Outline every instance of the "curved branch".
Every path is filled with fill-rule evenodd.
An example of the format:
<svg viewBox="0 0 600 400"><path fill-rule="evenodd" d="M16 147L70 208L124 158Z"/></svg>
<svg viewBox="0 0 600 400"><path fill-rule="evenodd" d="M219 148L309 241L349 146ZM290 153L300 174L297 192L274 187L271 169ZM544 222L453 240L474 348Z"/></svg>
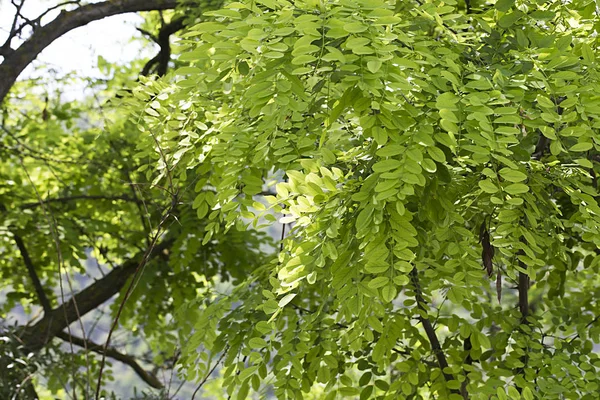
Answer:
<svg viewBox="0 0 600 400"><path fill-rule="evenodd" d="M164 387L163 385L154 374L143 369L133 357L122 353L118 351L113 347L109 347L105 350L102 345L96 343L90 340L86 340L66 333L61 331L55 336L67 342L71 342L76 345L82 347L100 354L104 354L111 358L119 361L131 367L141 379L153 388L160 389Z"/></svg>
<svg viewBox="0 0 600 400"><path fill-rule="evenodd" d="M66 33L91 22L115 15L132 12L172 9L176 6L178 0L112 0L104 2L89 4L68 12L61 12L58 17L46 25L35 30L33 34L20 46L8 54L0 66L0 104L4 99L20 74L40 53L54 41Z"/></svg>

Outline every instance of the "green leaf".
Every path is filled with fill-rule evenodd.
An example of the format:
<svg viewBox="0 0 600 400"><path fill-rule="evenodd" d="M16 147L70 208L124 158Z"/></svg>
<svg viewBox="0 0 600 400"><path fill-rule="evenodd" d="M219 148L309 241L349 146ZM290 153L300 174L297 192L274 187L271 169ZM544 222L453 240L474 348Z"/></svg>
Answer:
<svg viewBox="0 0 600 400"><path fill-rule="evenodd" d="M193 26L190 30L190 32L197 33L212 33L220 31L225 29L227 27L226 26L220 23L212 22L203 22Z"/></svg>
<svg viewBox="0 0 600 400"><path fill-rule="evenodd" d="M589 150L593 148L593 144L589 142L580 142L582 143L578 143L569 148L569 151L574 152L584 152Z"/></svg>
<svg viewBox="0 0 600 400"><path fill-rule="evenodd" d="M449 121L455 123L459 123L459 119L457 117L455 113L448 109L441 109L439 112L441 118Z"/></svg>
<svg viewBox="0 0 600 400"><path fill-rule="evenodd" d="M500 176L504 178L506 180L510 182L519 182L523 181L527 179L527 175L523 172L508 168L504 168L499 171Z"/></svg>
<svg viewBox="0 0 600 400"><path fill-rule="evenodd" d="M369 288L375 289L379 288L388 284L390 279L388 277L384 276L380 276L371 280L368 284Z"/></svg>
<svg viewBox="0 0 600 400"><path fill-rule="evenodd" d="M495 8L500 11L505 12L512 8L515 2L515 0L497 0L495 4Z"/></svg>
<svg viewBox="0 0 600 400"><path fill-rule="evenodd" d="M478 332L478 337L480 346L485 349L489 349L491 348L491 344L489 339L484 333L480 332Z"/></svg>
<svg viewBox="0 0 600 400"><path fill-rule="evenodd" d="M394 159L387 159L378 162L374 164L372 168L374 172L381 173L395 169L400 167L402 163L398 160Z"/></svg>
<svg viewBox="0 0 600 400"><path fill-rule="evenodd" d="M441 127L450 133L454 134L458 134L459 130L457 125L455 123L448 120L442 119L440 122Z"/></svg>
<svg viewBox="0 0 600 400"><path fill-rule="evenodd" d="M441 110L441 109L445 109L449 110L454 111L458 110L457 105L459 102L459 98L453 93L449 92L445 92L438 96L436 100L436 107Z"/></svg>
<svg viewBox="0 0 600 400"><path fill-rule="evenodd" d="M518 390L513 386L509 386L508 389L508 394L511 399L517 399L517 400L521 398L521 396Z"/></svg>
<svg viewBox="0 0 600 400"><path fill-rule="evenodd" d="M501 387L497 387L496 392L497 395L499 400L506 400L507 398L507 396L505 390Z"/></svg>
<svg viewBox="0 0 600 400"><path fill-rule="evenodd" d="M546 126L543 126L539 128L543 135L548 138L552 140L557 140L557 137L554 129L550 127Z"/></svg>
<svg viewBox="0 0 600 400"><path fill-rule="evenodd" d="M446 157L443 151L440 149L436 147L427 147L426 151L433 160L439 162L439 163L443 163L446 161Z"/></svg>
<svg viewBox="0 0 600 400"><path fill-rule="evenodd" d="M359 22L351 22L353 23L348 23L343 26L343 28L346 32L351 33L360 33L366 31L369 27Z"/></svg>
<svg viewBox="0 0 600 400"><path fill-rule="evenodd" d="M186 66L178 68L175 72L175 74L180 75L191 75L203 73L201 69L197 67L187 66Z"/></svg>
<svg viewBox="0 0 600 400"><path fill-rule="evenodd" d="M251 348L256 349L263 348L267 347L268 343L262 338L258 337L253 337L255 338L251 338L248 343L250 347Z"/></svg>
<svg viewBox="0 0 600 400"><path fill-rule="evenodd" d="M263 309L266 314L272 314L279 310L279 308L278 303L274 300L271 299L271 300L266 301L263 305Z"/></svg>
<svg viewBox="0 0 600 400"><path fill-rule="evenodd" d="M503 28L510 28L511 26L522 18L524 14L523 12L517 10L507 14L501 17L498 21L498 26L502 27Z"/></svg>
<svg viewBox="0 0 600 400"><path fill-rule="evenodd" d="M483 180L480 180L478 183L479 186L484 192L489 193L495 193L499 190L498 186L494 184L491 180L487 179Z"/></svg>
<svg viewBox="0 0 600 400"><path fill-rule="evenodd" d="M382 63L381 61L377 60L372 60L367 62L367 67L371 73L377 73L381 67Z"/></svg>
<svg viewBox="0 0 600 400"><path fill-rule="evenodd" d="M296 297L297 293L290 293L286 295L281 299L280 300L279 299L278 306L282 308L286 306L289 303Z"/></svg>
<svg viewBox="0 0 600 400"><path fill-rule="evenodd" d="M392 284L387 284L389 285L384 286L381 291L382 293L382 297L385 302L390 302L395 299L397 295L397 291L396 287Z"/></svg>
<svg viewBox="0 0 600 400"><path fill-rule="evenodd" d="M590 64L595 62L595 55L589 44L585 43L581 43L581 51L583 58L586 63Z"/></svg>
<svg viewBox="0 0 600 400"><path fill-rule="evenodd" d="M359 232L367 228L371 222L372 216L374 209L374 207L370 204L368 204L359 214L356 220L356 228Z"/></svg>
<svg viewBox="0 0 600 400"><path fill-rule="evenodd" d="M525 193L529 191L529 187L527 185L520 183L516 183L503 187L503 188L506 192L512 195L520 194Z"/></svg>

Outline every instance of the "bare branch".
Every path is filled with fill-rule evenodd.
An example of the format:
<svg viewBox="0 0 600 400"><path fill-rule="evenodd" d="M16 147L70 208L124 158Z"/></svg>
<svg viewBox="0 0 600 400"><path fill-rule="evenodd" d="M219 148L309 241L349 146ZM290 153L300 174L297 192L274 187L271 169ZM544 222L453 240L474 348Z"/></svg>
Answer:
<svg viewBox="0 0 600 400"><path fill-rule="evenodd" d="M68 12L62 11L59 16L49 23L35 30L31 36L20 46L9 54L5 54L5 58L0 67L0 103L3 101L19 75L39 54L43 50L58 38L70 31L94 21L115 15L132 12L172 9L176 6L178 0L113 0L89 4Z"/></svg>
<svg viewBox="0 0 600 400"><path fill-rule="evenodd" d="M61 331L55 336L67 342L70 342L80 347L86 348L91 351L95 352L99 354L104 354L109 357L119 361L131 367L141 379L145 381L149 385L154 388L161 389L163 385L154 374L143 369L139 364L134 357L122 353L112 347L104 349L102 345L96 343L90 340L86 340L66 333Z"/></svg>
<svg viewBox="0 0 600 400"><path fill-rule="evenodd" d="M144 268L152 255L157 253L155 248L159 247L158 240L164 231L163 225L169 218L176 207L178 202L177 198L177 194L175 194L172 200L172 204L165 212L160 222L157 227L150 244L134 271L133 270L132 278L129 283L126 290L110 329L104 346L105 351L109 346L112 335L116 328L121 314L124 308L125 304L138 281ZM96 400L100 398L103 370L105 363L105 355L103 355L101 359L99 372L98 376L95 396Z"/></svg>
<svg viewBox="0 0 600 400"><path fill-rule="evenodd" d="M199 384L193 393L192 398L192 400L194 400L197 393L202 387L206 382L223 359L227 353L229 346L227 346L223 351L221 355L210 370L209 370L205 376Z"/></svg>

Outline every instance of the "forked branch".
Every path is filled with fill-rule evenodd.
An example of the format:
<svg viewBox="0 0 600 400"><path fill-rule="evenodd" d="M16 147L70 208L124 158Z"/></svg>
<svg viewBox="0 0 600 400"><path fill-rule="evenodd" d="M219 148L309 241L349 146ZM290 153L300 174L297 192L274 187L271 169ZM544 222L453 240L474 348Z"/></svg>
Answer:
<svg viewBox="0 0 600 400"><path fill-rule="evenodd" d="M15 50L8 48L3 49L5 58L0 65L0 104L4 99L20 74L42 51L58 38L70 31L94 21L115 15L132 12L172 9L176 6L178 0L111 0L103 2L88 4L67 12L63 11L51 22L34 30L31 36Z"/></svg>

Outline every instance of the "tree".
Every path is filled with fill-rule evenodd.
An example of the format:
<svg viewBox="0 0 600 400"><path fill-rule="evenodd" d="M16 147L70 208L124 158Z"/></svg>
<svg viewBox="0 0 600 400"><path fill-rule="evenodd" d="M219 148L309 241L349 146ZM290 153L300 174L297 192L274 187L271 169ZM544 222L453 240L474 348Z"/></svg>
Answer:
<svg viewBox="0 0 600 400"><path fill-rule="evenodd" d="M395 398L596 398L600 362L594 348L599 341L598 254L600 212L597 189L599 108L596 34L599 23L595 3L586 1L529 3L501 0L494 3L352 0L331 2L263 0L226 3L224 8L202 12L202 22L188 25L176 47L178 69L159 79L145 79L118 100L123 125L137 148L131 173L144 175L165 211L156 213L143 255L108 274L146 264L140 279L158 279L166 296L143 296L144 308L134 295L118 302L126 313L113 319L130 328L137 319L149 325L173 310L175 339L161 326L145 332L156 339L153 350L168 336L172 347L182 345L178 364L185 378L203 385L216 368L221 368L227 395L245 398L251 391L263 395L272 388L278 398L326 397ZM211 255L218 268L205 274L205 290L194 290L192 263ZM264 226L280 227L281 240L267 251L259 233ZM208 278L231 275L230 263L240 265L229 289L221 294ZM176 282L164 282L173 259L183 259L185 278ZM129 219L117 224L121 231L134 223L134 204ZM192 252L180 239L197 236ZM236 254L228 253L232 240L237 240ZM112 253L123 243L113 238ZM62 180L86 182L67 175ZM160 307L147 308L155 298Z"/></svg>

